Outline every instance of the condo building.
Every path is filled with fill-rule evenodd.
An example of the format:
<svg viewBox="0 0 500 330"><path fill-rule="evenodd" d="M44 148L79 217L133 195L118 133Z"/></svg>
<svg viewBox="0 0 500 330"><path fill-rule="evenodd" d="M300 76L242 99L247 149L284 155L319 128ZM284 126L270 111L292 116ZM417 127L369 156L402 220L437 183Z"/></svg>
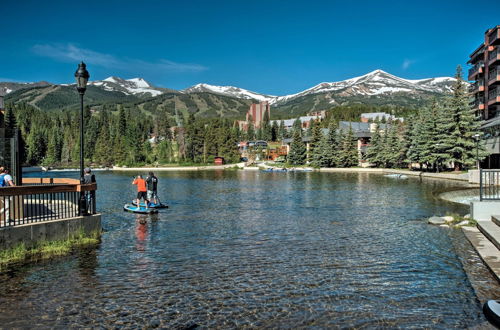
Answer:
<svg viewBox="0 0 500 330"><path fill-rule="evenodd" d="M242 130L247 131L250 124L252 124L255 129L259 129L264 121L265 115L267 111L267 119L270 120L270 104L266 101L255 104L251 104L249 109L246 115L246 121L236 121L241 131Z"/></svg>
<svg viewBox="0 0 500 330"><path fill-rule="evenodd" d="M470 56L468 63L472 66L469 70L468 75L468 80L473 81L471 89L471 103L483 121L482 130L483 131L487 150L491 155L481 163L483 168L500 168L500 24L485 31L484 41Z"/></svg>

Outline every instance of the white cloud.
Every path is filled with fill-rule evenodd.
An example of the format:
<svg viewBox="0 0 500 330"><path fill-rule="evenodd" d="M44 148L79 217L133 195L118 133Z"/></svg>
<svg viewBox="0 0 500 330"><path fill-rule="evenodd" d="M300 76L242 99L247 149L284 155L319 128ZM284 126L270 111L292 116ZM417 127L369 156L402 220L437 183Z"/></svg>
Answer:
<svg viewBox="0 0 500 330"><path fill-rule="evenodd" d="M410 66L416 62L415 60L408 59L404 59L403 63L402 64L402 68L403 70L407 70Z"/></svg>
<svg viewBox="0 0 500 330"><path fill-rule="evenodd" d="M32 51L36 54L40 56L51 58L58 61L65 62L76 62L83 61L91 65L95 65L112 69L118 69L126 71L134 71L138 73L151 72L199 72L207 70L208 68L199 64L183 63L179 63L164 59L161 59L155 62L150 62L138 59L117 57L113 55L102 53L87 49L80 48L72 44L37 44L32 47Z"/></svg>

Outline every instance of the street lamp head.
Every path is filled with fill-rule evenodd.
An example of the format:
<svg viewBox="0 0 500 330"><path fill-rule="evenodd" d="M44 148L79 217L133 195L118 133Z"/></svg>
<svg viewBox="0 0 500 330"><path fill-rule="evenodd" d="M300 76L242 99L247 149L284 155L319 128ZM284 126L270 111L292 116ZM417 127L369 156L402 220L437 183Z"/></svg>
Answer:
<svg viewBox="0 0 500 330"><path fill-rule="evenodd" d="M475 140L479 140L480 136L480 135L481 134L477 133L473 135L473 137Z"/></svg>
<svg viewBox="0 0 500 330"><path fill-rule="evenodd" d="M86 64L82 61L78 66L78 68L76 72L75 71L75 76L77 84L77 89L79 93L83 95L85 92L88 80L90 76L87 70L86 69Z"/></svg>

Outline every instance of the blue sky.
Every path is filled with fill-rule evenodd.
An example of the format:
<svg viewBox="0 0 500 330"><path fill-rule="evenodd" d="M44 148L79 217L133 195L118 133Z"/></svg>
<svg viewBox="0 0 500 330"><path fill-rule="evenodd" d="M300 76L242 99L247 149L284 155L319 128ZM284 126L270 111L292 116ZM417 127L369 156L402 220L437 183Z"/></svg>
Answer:
<svg viewBox="0 0 500 330"><path fill-rule="evenodd" d="M2 16L0 20L0 81L47 81L55 83L73 83L73 75L79 61L84 59L93 80L103 79L112 75L126 78L142 77L157 86L180 89L202 82L217 85L232 85L266 94L281 95L295 93L322 82L339 81L380 69L404 78L415 79L453 75L458 64L465 67L468 56L483 40L485 30L500 23L500 1L343 1L295 0L173 1L29 1L3 0L0 5Z"/></svg>

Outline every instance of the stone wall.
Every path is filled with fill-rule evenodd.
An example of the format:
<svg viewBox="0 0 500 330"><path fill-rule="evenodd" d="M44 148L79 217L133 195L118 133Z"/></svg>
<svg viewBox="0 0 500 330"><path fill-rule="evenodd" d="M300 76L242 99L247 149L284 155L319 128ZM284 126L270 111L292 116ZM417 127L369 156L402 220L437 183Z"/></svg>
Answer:
<svg viewBox="0 0 500 330"><path fill-rule="evenodd" d="M100 232L102 228L101 225L101 214L49 221L0 228L0 250L12 248L22 243L28 248L32 247L42 241L48 241L65 240L78 235L83 231L84 234L89 235L95 232Z"/></svg>

